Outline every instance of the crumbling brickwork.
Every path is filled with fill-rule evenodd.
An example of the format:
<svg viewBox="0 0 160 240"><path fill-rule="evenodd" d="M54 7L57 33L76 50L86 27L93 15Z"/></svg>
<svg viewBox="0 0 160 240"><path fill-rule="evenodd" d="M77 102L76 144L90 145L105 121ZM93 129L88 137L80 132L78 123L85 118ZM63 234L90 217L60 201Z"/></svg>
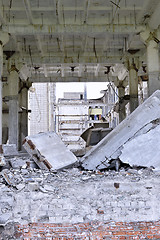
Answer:
<svg viewBox="0 0 160 240"><path fill-rule="evenodd" d="M160 213L159 209L160 189L159 181L160 179L160 171L154 171L150 169L139 169L141 170L130 169L127 171L121 170L120 172L110 171L101 172L83 171L76 168L72 168L57 172L52 172L36 169L32 169L10 170L11 177L11 185L7 184L1 175L0 180L0 189L2 194L0 200L0 223L6 230L0 231L0 239L6 240L11 239L22 240L32 240L71 239L76 240L91 239L95 240L106 239L160 239ZM10 222L11 226L7 230L6 227Z"/></svg>
<svg viewBox="0 0 160 240"><path fill-rule="evenodd" d="M75 224L50 224L36 223L25 225L18 225L15 237L17 236L17 239L32 240L32 239L37 240L70 240L99 240L103 239L108 240L121 240L128 239L126 240L137 239L160 239L160 222L159 221L155 222L128 222L130 223L122 222L95 222Z"/></svg>

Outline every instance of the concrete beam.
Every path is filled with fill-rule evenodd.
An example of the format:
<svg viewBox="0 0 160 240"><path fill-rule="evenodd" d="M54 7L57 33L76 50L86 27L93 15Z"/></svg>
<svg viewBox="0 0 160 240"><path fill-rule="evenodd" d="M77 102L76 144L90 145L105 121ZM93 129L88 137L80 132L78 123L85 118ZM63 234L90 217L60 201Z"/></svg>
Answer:
<svg viewBox="0 0 160 240"><path fill-rule="evenodd" d="M52 6L46 6L32 7L32 11L37 12L42 12L55 11L56 7L55 5L55 1L53 0L50 1L53 2ZM89 10L90 11L112 11L112 6L107 6L109 5L103 6L98 6L90 5ZM135 5L135 9L133 6L129 6L125 7L121 6L121 9L120 7L119 12L121 11L125 12L124 11L128 12L129 11L137 11L141 12L143 9L142 7L136 6ZM72 6L65 6L63 7L64 11L71 11L75 12L75 7L74 5ZM24 7L12 6L11 11L17 12L18 11L24 11ZM84 11L84 7L82 6L76 6L76 10L79 11ZM4 11L8 11L11 9L7 6L4 6ZM145 0L146 3L148 1L146 0ZM58 3L58 0L57 1ZM149 1L151 0L148 0Z"/></svg>
<svg viewBox="0 0 160 240"><path fill-rule="evenodd" d="M40 75L36 74L35 76L32 75L30 79L31 82L107 82L108 80L108 78L106 76L102 77L99 76L99 77L92 76L88 77L77 77L79 76L75 77L45 77L44 75Z"/></svg>
<svg viewBox="0 0 160 240"><path fill-rule="evenodd" d="M140 25L136 27L132 24L128 25L122 24L115 24L112 29L110 25L111 24L107 24L101 25L103 24L85 25L87 24L79 25L72 25L54 24L46 25L38 24L30 25L32 24L26 25L27 24L22 25L10 24L7 26L2 26L2 30L5 32L16 35L38 35L36 34L41 35L47 34L45 35L56 34L65 33L65 34L69 33L80 34L78 33L85 34L90 34L94 33L95 34L107 32L113 34L113 30L114 28L114 33L122 34L125 33L138 33L145 30L145 26Z"/></svg>
<svg viewBox="0 0 160 240"><path fill-rule="evenodd" d="M79 55L78 53L72 52L68 52L67 56L63 55L61 52L57 53L54 53L46 54L42 57L36 54L37 55L32 54L32 60L34 64L53 64L72 63L97 63L97 59L98 59L98 63L102 63L106 64L113 63L123 63L124 61L123 55L120 51L116 50L118 51L108 52L107 54L103 53L104 54L97 52L97 56L95 58L95 54L92 52L85 52L85 54ZM23 54L23 61L22 60L19 55L14 55L12 58L15 62L24 62L28 64L32 64L30 56L27 54ZM144 54L145 49L140 50L142 51L137 52L134 56L135 57L140 57L143 59L142 57ZM126 53L125 57L126 56L131 57L131 55Z"/></svg>
<svg viewBox="0 0 160 240"><path fill-rule="evenodd" d="M155 10L150 19L148 23L150 28L154 30L158 28L160 24L160 20L159 16L160 12L160 2L159 2L155 9Z"/></svg>
<svg viewBox="0 0 160 240"><path fill-rule="evenodd" d="M143 9L140 11L139 12L137 16L137 23L142 24L142 23L146 23L147 20L148 22L148 19L152 14L156 8L156 7L159 2L159 0L145 0L143 5ZM147 18L145 17L146 15L146 12L148 17Z"/></svg>
<svg viewBox="0 0 160 240"><path fill-rule="evenodd" d="M30 2L29 0L23 0L24 5L26 13L28 19L30 24L33 24L33 18L31 9Z"/></svg>

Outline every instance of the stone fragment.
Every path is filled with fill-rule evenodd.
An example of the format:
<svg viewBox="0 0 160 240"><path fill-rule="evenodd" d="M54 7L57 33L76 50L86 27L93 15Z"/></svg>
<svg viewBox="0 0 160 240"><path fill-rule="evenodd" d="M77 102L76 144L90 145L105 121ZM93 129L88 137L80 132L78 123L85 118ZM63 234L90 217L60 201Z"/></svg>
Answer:
<svg viewBox="0 0 160 240"><path fill-rule="evenodd" d="M39 189L39 184L36 182L29 182L28 185L28 189L31 191L38 191Z"/></svg>
<svg viewBox="0 0 160 240"><path fill-rule="evenodd" d="M12 215L12 213L1 213L0 216L0 227L1 225L4 226L11 217Z"/></svg>

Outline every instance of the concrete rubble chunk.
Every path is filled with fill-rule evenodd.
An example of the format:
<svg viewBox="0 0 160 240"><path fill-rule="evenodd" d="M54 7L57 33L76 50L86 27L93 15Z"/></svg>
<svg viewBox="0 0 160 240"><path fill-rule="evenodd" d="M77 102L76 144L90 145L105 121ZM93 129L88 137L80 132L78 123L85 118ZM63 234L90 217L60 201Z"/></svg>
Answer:
<svg viewBox="0 0 160 240"><path fill-rule="evenodd" d="M31 136L27 136L24 140L24 141L23 145L26 150L31 156L37 165L42 169L48 170L52 169L55 170L59 170L68 167L73 164L77 162L77 158L76 157L72 152L67 149L65 145L61 140L59 136L54 132L44 132L46 133L41 133Z"/></svg>
<svg viewBox="0 0 160 240"><path fill-rule="evenodd" d="M16 144L3 144L3 152L4 156L14 156L19 155L18 150L17 152Z"/></svg>
<svg viewBox="0 0 160 240"><path fill-rule="evenodd" d="M94 147L81 159L82 165L84 168L89 170L102 169L106 167L109 161L109 160L118 158L127 163L129 163L132 165L144 166L149 167L147 166L159 167L160 163L157 162L158 160L156 156L155 162L152 161L153 155L151 158L151 152L157 156L159 155L160 151L159 147L155 148L153 145L156 140L151 143L148 147L150 148L150 153L148 153L148 160L145 159L146 155L143 153L144 160L140 156L141 152L144 151L143 148L147 140L145 137L147 136L148 138L153 140L156 130L149 131L156 126L157 121L157 126L160 118L160 89L153 94L142 104L123 121ZM133 154L132 160L125 160L126 153L124 149L125 143L127 148L126 150L128 155L129 155L134 151L129 141L136 141L137 137L139 141L143 141L143 147L136 151L136 155ZM157 143L159 138L156 134L157 138ZM158 131L159 131L159 127L156 127Z"/></svg>
<svg viewBox="0 0 160 240"><path fill-rule="evenodd" d="M4 157L1 153L0 156L0 167L2 167L6 165L6 162Z"/></svg>

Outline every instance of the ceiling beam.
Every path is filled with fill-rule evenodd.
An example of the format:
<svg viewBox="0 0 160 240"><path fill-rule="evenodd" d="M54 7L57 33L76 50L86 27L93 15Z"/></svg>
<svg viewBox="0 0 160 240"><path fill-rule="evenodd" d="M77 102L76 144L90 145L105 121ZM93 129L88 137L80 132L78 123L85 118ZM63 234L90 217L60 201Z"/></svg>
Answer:
<svg viewBox="0 0 160 240"><path fill-rule="evenodd" d="M23 0L24 5L26 13L28 19L30 24L33 24L33 18L31 9L30 2L29 0Z"/></svg>
<svg viewBox="0 0 160 240"><path fill-rule="evenodd" d="M12 34L19 35L38 35L42 35L46 34L46 35L63 33L64 34L93 34L106 33L104 32L111 33L123 34L134 33L138 33L145 30L147 28L144 26L139 25L135 28L134 24L132 25L128 25L122 24L124 25L119 24L115 25L111 29L110 25L83 25L63 25L59 24L53 25L55 24L49 25L29 25L14 25L10 24L7 26L2 26L2 30L5 32ZM114 33L113 31L114 28Z"/></svg>
<svg viewBox="0 0 160 240"><path fill-rule="evenodd" d="M38 64L53 64L72 63L82 63L80 64L87 63L97 63L97 57L94 56L96 55L88 56L87 55L81 56L75 56L77 55L69 56L47 56L41 57L37 55L37 56L32 55L32 60L35 65ZM124 56L117 52L116 54L114 51L114 54L108 53L107 56L101 56L103 55L98 56L98 63L121 63L126 59L126 57L132 58L133 56L133 55L129 54L130 53L125 53L125 56ZM13 56L12 59L14 59L14 61L21 62L22 60L26 63L29 64L31 64L31 59L29 55L23 55L23 60L22 58L22 57ZM138 57L144 60L145 60L144 52L142 51L140 51L135 54L134 55L134 57Z"/></svg>
<svg viewBox="0 0 160 240"><path fill-rule="evenodd" d="M72 76L66 77L44 77L44 75L39 75L37 72L37 75L36 73L34 77L33 74L30 79L31 82L107 82L108 80L107 76L101 77L90 76L89 78L89 76L85 77L70 77Z"/></svg>
<svg viewBox="0 0 160 240"><path fill-rule="evenodd" d="M32 11L37 12L46 12L55 11L56 7L55 1L53 0L52 0L53 2L54 7L51 6L47 7L41 7L43 6L36 7L32 7ZM91 5L89 8L90 11L112 11L112 7L106 6L95 6ZM121 6L122 7L118 10L121 11L127 11L125 12L132 11L142 11L143 9L142 7L136 6L135 5L135 9L133 6L129 6L125 7ZM82 6L78 6L75 8L75 6L64 6L64 11L71 11L75 12L75 9L78 11L84 11L84 7ZM24 11L24 8L22 7L15 7L13 5L11 11L15 11L13 12L20 11ZM4 6L4 11L8 11L11 9L7 6ZM148 0L144 0L146 1ZM58 0L57 1L58 3Z"/></svg>
<svg viewBox="0 0 160 240"><path fill-rule="evenodd" d="M150 18L148 23L150 28L154 30L158 28L160 24L160 17L159 19L160 11L160 2L159 2L155 9L154 13L152 14Z"/></svg>
<svg viewBox="0 0 160 240"><path fill-rule="evenodd" d="M95 71L95 76L98 77L98 75L100 68L100 64L97 64Z"/></svg>
<svg viewBox="0 0 160 240"><path fill-rule="evenodd" d="M86 0L85 3L84 17L84 23L87 24L88 16L89 12L90 0Z"/></svg>
<svg viewBox="0 0 160 240"><path fill-rule="evenodd" d="M2 9L2 7L0 9L0 20L1 24L6 25L7 22L4 16ZM0 1L1 5L2 6L2 1Z"/></svg>
<svg viewBox="0 0 160 240"><path fill-rule="evenodd" d="M81 77L83 68L83 66L84 65L80 64L79 65L78 77Z"/></svg>
<svg viewBox="0 0 160 240"><path fill-rule="evenodd" d="M61 68L61 77L64 78L65 76L65 69L62 63Z"/></svg>
<svg viewBox="0 0 160 240"><path fill-rule="evenodd" d="M159 2L159 0L145 0L143 6L142 10L137 14L137 18L136 21L138 24L142 24L148 22L149 19L152 14L156 8L156 7Z"/></svg>
<svg viewBox="0 0 160 240"><path fill-rule="evenodd" d="M37 40L38 45L37 46L41 56L42 58L44 55L44 53L42 44L41 39L39 35L35 35L35 39Z"/></svg>
<svg viewBox="0 0 160 240"><path fill-rule="evenodd" d="M44 76L47 78L48 77L48 73L46 65L47 64L43 64Z"/></svg>

